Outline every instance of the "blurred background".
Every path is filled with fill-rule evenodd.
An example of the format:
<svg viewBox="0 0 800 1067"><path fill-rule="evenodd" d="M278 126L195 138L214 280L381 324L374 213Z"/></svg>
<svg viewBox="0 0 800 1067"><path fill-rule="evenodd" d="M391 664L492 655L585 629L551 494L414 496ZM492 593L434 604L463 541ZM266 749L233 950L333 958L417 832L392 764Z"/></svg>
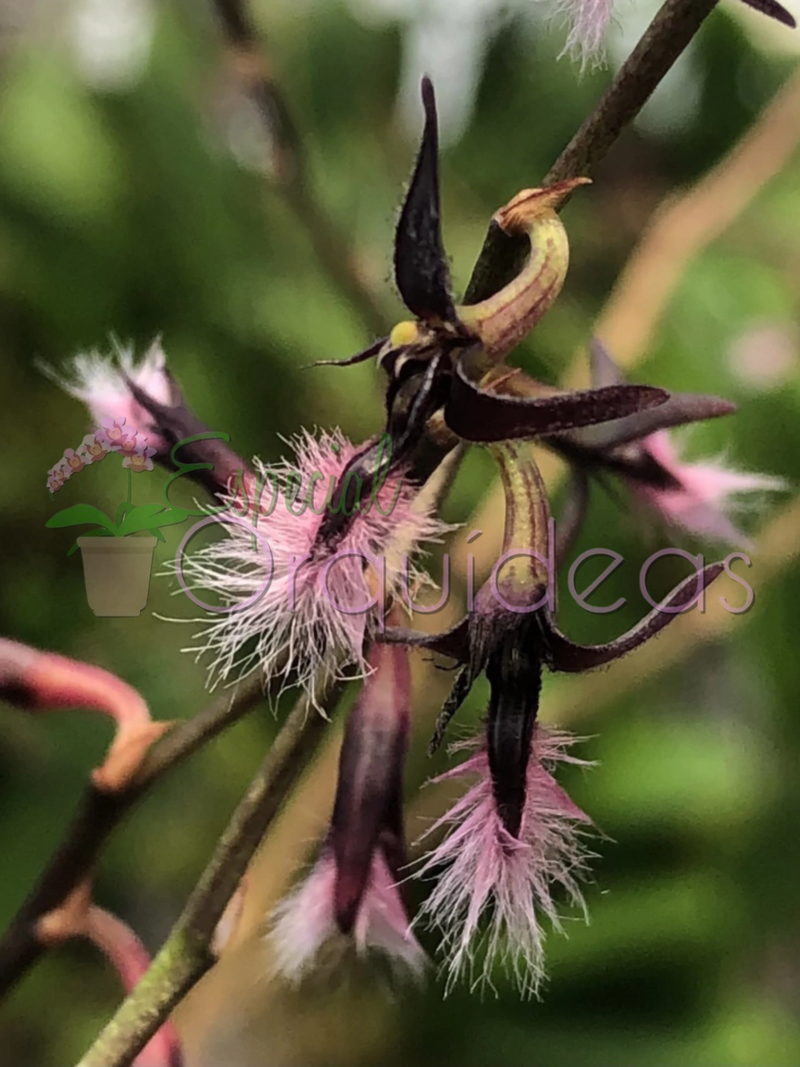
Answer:
<svg viewBox="0 0 800 1067"><path fill-rule="evenodd" d="M789 491L740 516L750 536L755 606L744 616L692 612L647 650L597 676L547 679L542 717L587 737L579 753L598 765L564 781L603 832L587 896L591 925L574 916L549 942L550 979L541 1002L522 1002L500 969L483 999L460 986L444 1001L439 979L420 989L384 986L372 972L342 969L296 992L273 981L263 931L268 911L289 885L331 812L338 726L254 863L242 921L228 952L177 1014L190 1064L463 1067L800 1065L800 776L798 619L800 511L792 499L800 477L800 93L796 72L800 36L726 0L643 114L564 214L572 245L572 268L561 300L512 360L547 381L572 380L594 329L641 381L732 397L741 412L691 432L690 451L787 478ZM106 506L120 495L116 469L85 472L51 501L45 472L89 430L84 411L36 369L119 338L141 350L158 334L194 408L211 427L229 432L239 452L275 460L298 427L337 426L357 441L381 428L381 381L374 367L302 369L316 358L346 358L403 315L390 281L392 229L419 134L418 78L426 69L436 81L443 126L443 220L456 288L463 292L491 214L522 187L536 185L599 95L655 9L644 3L620 3L605 66L583 73L559 55L566 36L547 4L520 0L275 0L253 5L271 65L302 137L314 202L354 251L353 268L370 300L346 300L335 254L322 264L314 220L274 179L275 149L233 75L212 9L201 3L156 4L147 0L42 0L0 5L0 394L4 462L0 493L0 630L6 636L103 665L140 689L158 718L188 718L208 701L204 665L181 651L193 629L155 616L190 618L196 609L154 577L147 611L135 619L96 619L86 604L80 558L66 556L72 532L44 529L51 511L80 499ZM98 869L97 899L130 922L153 952L160 945L275 732L277 718L263 705L161 784L113 839ZM80 712L36 719L0 705L0 923L7 923L63 833L90 768L100 761L110 735L106 724ZM18 1067L71 1063L83 1052L120 999L116 976L90 947L75 943L50 954L14 991L0 1011L0 1064ZM562 625L578 640L610 638L648 610L638 588L638 565L671 539L634 509L622 490L597 492L577 552L602 543L627 559L596 600L629 599L623 613L591 617L563 600ZM408 775L411 839L441 810L441 796L420 786L449 760L424 756L428 733L447 681L419 662L416 722ZM483 530L481 568L496 550L502 523L489 457L473 448L444 507L446 519ZM460 715L462 736L478 726L488 693L479 685ZM669 560L652 578L662 592L689 568ZM729 155L754 123L758 138L743 161ZM729 551L684 539L680 546L712 558ZM168 529L157 560L173 555L180 533ZM557 508L562 471L546 460ZM147 490L157 501L164 475L156 471ZM761 114L779 92L782 110Z"/></svg>

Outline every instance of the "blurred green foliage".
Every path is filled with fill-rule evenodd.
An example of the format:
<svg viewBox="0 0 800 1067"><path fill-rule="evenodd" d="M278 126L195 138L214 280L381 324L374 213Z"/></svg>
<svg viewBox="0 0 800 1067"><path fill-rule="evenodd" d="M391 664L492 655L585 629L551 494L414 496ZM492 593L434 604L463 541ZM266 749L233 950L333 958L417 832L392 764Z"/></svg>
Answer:
<svg viewBox="0 0 800 1067"><path fill-rule="evenodd" d="M381 423L381 384L373 367L302 369L316 358L344 358L373 339L317 263L307 233L263 174L239 164L229 148L231 128L248 113L229 81L212 19L188 6L160 8L148 66L126 91L91 90L62 46L21 43L7 55L0 99L0 388L5 463L0 484L2 633L103 665L141 689L159 718L187 717L205 703L203 666L180 652L193 628L157 618L192 614L163 579L154 579L148 610L138 619L95 619L86 603L79 560L66 558L71 532L44 529L52 510L78 499L72 482L54 503L45 490L45 471L88 430L84 412L35 368L118 337L142 348L158 333L195 410L244 454L274 459L297 428L336 425L358 440ZM800 925L797 906L800 807L797 631L800 564L792 559L770 583L759 583L757 554L750 574L757 602L726 639L703 648L592 717L583 754L600 765L568 780L574 796L604 831L588 899L592 925L568 922L569 939L550 938L551 979L542 1003L523 1003L499 973L496 999L458 990L443 1002L437 985L370 1000L367 1013L347 999L330 1041L322 1036L326 992L262 1026L226 1002L216 1006L225 1040L202 1063L401 1064L471 1067L670 1065L791 1067L800 1063ZM687 270L638 378L671 387L721 393L741 403L739 416L697 429L691 443L698 453L720 453L743 467L800 479L800 386L796 325L800 304L800 158ZM415 148L392 116L403 57L400 25L359 21L347 7L321 2L263 12L273 61L308 148L319 197L353 243L390 324L401 309L388 281L393 217ZM695 180L735 142L788 73L788 62L759 52L728 13L718 12L693 50L700 100L687 122L654 133L629 132L565 215L572 239L573 267L563 298L516 357L528 370L555 381L594 319L653 208L668 191ZM556 63L557 39L511 17L489 40L473 116L442 162L445 235L458 285L465 284L492 210L544 173L609 79L604 70L579 78L566 61ZM275 718L262 708L162 784L114 839L100 866L97 897L129 920L152 949L162 940L274 732ZM9 919L62 834L89 769L102 757L109 729L83 713L34 719L0 706L0 839L3 843L0 922ZM0 1064L14 1066L70 1063L85 1048L119 999L115 978L89 948L75 944L52 954L16 989L3 1008ZM579 547L612 546L629 561L613 582L629 605L609 620L564 605L563 623L579 640L609 636L643 613L637 565L664 540L617 500L598 491ZM753 383L732 355L764 325L793 337L792 361L776 379ZM445 511L447 519L464 522L484 496L492 465L476 450L465 464ZM81 476L81 498L104 507L114 471ZM409 787L430 773L416 738ZM477 688L463 722L478 722L485 691ZM168 530L158 560L173 553L180 533ZM163 476L153 473L150 491L157 500Z"/></svg>

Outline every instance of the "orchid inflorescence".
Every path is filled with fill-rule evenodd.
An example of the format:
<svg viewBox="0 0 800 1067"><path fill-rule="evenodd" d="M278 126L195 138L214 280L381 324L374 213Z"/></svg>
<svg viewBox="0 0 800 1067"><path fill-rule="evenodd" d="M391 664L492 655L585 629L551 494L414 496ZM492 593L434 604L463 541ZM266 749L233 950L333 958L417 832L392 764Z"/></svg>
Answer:
<svg viewBox="0 0 800 1067"><path fill-rule="evenodd" d="M580 645L556 625L550 559L562 563L579 521L552 545L550 503L529 442L532 437L569 460L584 515L590 479L618 474L672 525L702 536L736 541L739 535L724 508L735 492L781 488L777 479L681 462L668 432L673 427L731 414L735 407L725 400L625 382L599 341L592 345L593 388L569 392L536 381L504 361L558 297L568 268L568 241L557 208L587 180L578 178L519 193L493 216L502 231L529 239L530 257L516 278L479 304L455 304L441 235L436 107L432 84L425 78L421 88L426 117L422 142L395 235L394 270L398 290L412 317L342 365L373 359L387 376L385 433L355 447L338 432L297 437L294 461L270 468L242 461L220 437L204 435L156 345L138 366L127 353L115 363L83 358L75 362L69 391L108 416L135 416L148 428L159 462L175 467L174 443L191 438L185 454L189 470L224 503L208 512L224 537L182 557L178 570L183 589L211 591L221 603L206 612L193 652L212 655L211 680L262 670L265 683L300 686L314 699L321 679L359 675L365 680L345 727L332 820L311 872L280 906L270 926L277 971L294 980L307 974L329 942L382 952L393 965L421 975L426 958L414 931L424 919L441 930L449 983L466 974L474 984L491 979L495 959L506 958L523 992L536 992L543 976L544 923L559 927L559 899L582 906L580 883L589 858L583 841L593 825L556 781L559 764L584 762L570 752L573 739L536 722L544 671L580 672L611 663L649 640L697 600L725 566L715 562L684 581L634 628L606 645ZM423 634L404 626L402 580L422 543L443 539L450 528L436 516L452 465L466 444L484 445L497 463L505 500L504 563L480 589L462 620L442 634ZM478 678L485 674L491 691L483 735L466 743L468 758L442 777L471 780L470 788L428 833L436 843L416 869L434 887L413 922L406 893L409 868L403 820L403 769L412 712L409 655L412 648L425 648L456 667L452 689L439 717L431 747L436 747ZM263 492L270 480L286 495L286 508L264 507ZM426 574L416 562L417 585Z"/></svg>
<svg viewBox="0 0 800 1067"><path fill-rule="evenodd" d="M111 452L123 455L122 465L135 473L154 470L152 458L156 453L156 449L148 446L147 436L140 436L137 430L127 426L125 416L105 418L101 427L86 435L78 449L66 449L61 460L48 471L47 487L52 494L60 490L71 477L93 463L99 463Z"/></svg>
<svg viewBox="0 0 800 1067"><path fill-rule="evenodd" d="M164 491L164 504L147 504L135 506L132 501L132 474L154 470L153 459L159 451L148 444L148 437L128 423L126 415L117 409L116 413L102 419L102 427L85 436L79 450L66 449L62 460L48 472L48 488L52 497L74 475L88 466L101 462L111 453L122 455L122 467L127 469L127 499L120 503L113 517L106 514L94 505L76 504L55 513L46 524L49 528L62 528L86 525L94 527L84 536L101 537L125 537L145 531L164 541L161 527L183 522L189 514L187 510L173 506L169 500L167 486ZM67 554L72 554L80 545L76 540ZM70 387L64 380L55 375L57 381Z"/></svg>

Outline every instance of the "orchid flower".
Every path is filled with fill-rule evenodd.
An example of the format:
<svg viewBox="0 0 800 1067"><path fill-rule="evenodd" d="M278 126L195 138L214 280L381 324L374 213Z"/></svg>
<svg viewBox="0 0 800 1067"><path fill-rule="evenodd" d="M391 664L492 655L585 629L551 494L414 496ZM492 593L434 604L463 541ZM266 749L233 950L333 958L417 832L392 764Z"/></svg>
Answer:
<svg viewBox="0 0 800 1067"><path fill-rule="evenodd" d="M135 439L136 433L135 428L126 427L126 420L124 415L116 418L110 417L103 420L103 428L97 432L98 439L111 451L119 453L132 435Z"/></svg>
<svg viewBox="0 0 800 1067"><path fill-rule="evenodd" d="M491 448L499 467L507 500L503 551L490 580L480 588L472 611L450 631L432 636L405 630L387 630L384 640L428 648L456 661L459 670L436 727L432 747L439 745L446 727L481 673L485 671L491 692L485 739L475 756L456 774L480 772L479 784L444 818L452 832L425 862L425 872L444 865L445 877L428 902L427 912L445 931L445 948L449 953L451 979L469 966L482 911L494 909L484 977L501 948L500 928L507 928L507 955L523 989L535 992L542 975L542 936L539 917L555 918L552 899L545 883L549 873L578 901L573 868L581 869L584 862L572 829L588 821L557 787L546 767L559 759L566 742L549 741L536 725L543 670L577 672L608 664L657 635L680 611L687 610L725 567L722 563L711 564L682 582L669 597L626 634L604 645L587 646L574 643L557 628L552 613L554 575L551 571L550 510L538 468L521 443L506 443Z"/></svg>
<svg viewBox="0 0 800 1067"><path fill-rule="evenodd" d="M47 486L51 493L58 491L71 476L72 470L62 457L62 460L48 471Z"/></svg>
<svg viewBox="0 0 800 1067"><path fill-rule="evenodd" d="M95 351L75 355L63 374L46 365L41 368L65 391L86 405L96 425L106 426L106 420L111 420L107 444L122 444L114 427L136 427L150 436L150 445L160 449L164 443L157 439L144 407L136 400L133 391L133 385L157 403L171 404L176 393L174 382L166 367L166 358L160 343L157 339L138 363L135 359L133 349L117 345L114 352L106 357Z"/></svg>
<svg viewBox="0 0 800 1067"><path fill-rule="evenodd" d="M333 938L345 947L348 942L362 955L371 950L381 952L393 966L419 976L427 963L423 951L412 932L400 883L406 860L403 827L403 769L407 745L410 704L410 675L407 651L398 647L373 645L368 659L372 670L347 720L340 758L337 790L330 827L321 852L308 878L277 907L271 934L278 972L293 981L301 979L318 960L321 948Z"/></svg>
<svg viewBox="0 0 800 1067"><path fill-rule="evenodd" d="M87 463L92 462L96 463L101 461L109 454L110 449L104 442L103 431L96 431L85 436L78 450L78 455L85 459Z"/></svg>
<svg viewBox="0 0 800 1067"><path fill-rule="evenodd" d="M126 439L120 443L119 452L123 457L130 457L146 445L147 437L139 438L137 430L129 433Z"/></svg>
<svg viewBox="0 0 800 1067"><path fill-rule="evenodd" d="M147 438L142 438L132 452L125 454L125 458L122 461L122 466L131 470L135 473L146 471L151 471L154 469L152 456L153 458L156 454L157 449L146 446Z"/></svg>
<svg viewBox="0 0 800 1067"><path fill-rule="evenodd" d="M438 126L434 90L429 78L422 81L422 97L426 117L420 151L396 230L393 270L400 295L416 319L397 324L389 335L340 365L349 365L373 357L389 376L387 399L387 431L392 438L394 463L404 462L413 455L424 433L434 445L445 451L461 440L482 443L538 436L616 419L662 405L669 397L665 391L649 386L620 385L575 392L556 392L535 399L500 395L485 388L493 379L510 371L501 361L541 319L561 291L570 259L567 236L556 209L573 190L588 181L581 177L546 188L523 190L494 215L494 224L508 234L526 238L531 250L522 271L496 294L475 305L456 305L451 295L450 276L442 240L438 164ZM433 463L442 457L433 450ZM367 463L361 473L370 474Z"/></svg>
<svg viewBox="0 0 800 1067"><path fill-rule="evenodd" d="M621 476L640 500L660 514L666 522L702 538L729 543L738 548L747 546L747 538L732 522L730 516L737 498L743 494L786 490L784 479L764 474L739 471L714 462L694 463L682 460L669 428L734 413L735 405L720 398L693 394L675 394L660 408L586 430L572 431L549 438L546 443L562 454L582 477L611 473ZM592 376L594 383L608 384L622 381L622 375L604 346L595 338L591 348Z"/></svg>
<svg viewBox="0 0 800 1067"><path fill-rule="evenodd" d="M357 448L340 434L302 434L290 442L296 458L270 467L247 463L227 444L227 435L213 434L190 410L172 376L171 404L160 404L131 380L132 399L143 408L156 440L163 443L152 458L191 476L223 502L221 507L209 507L208 523L217 523L220 538L167 564L191 599L207 611L189 651L208 658L211 684L258 669L264 677L306 687L312 694L321 674L333 677L350 667L366 673L365 643L380 623L381 612L402 581L428 579L406 561L422 542L437 541L452 528L433 516L433 498L408 477L404 465L390 470L384 440L380 436ZM359 476L368 459L374 479Z"/></svg>
<svg viewBox="0 0 800 1067"><path fill-rule="evenodd" d="M87 464L86 460L73 449L69 448L65 450L63 461L69 468L71 474L79 473Z"/></svg>
<svg viewBox="0 0 800 1067"><path fill-rule="evenodd" d="M407 560L422 542L437 541L452 528L434 517L432 496L405 478L402 469L373 484L370 502L355 503L346 497L357 479L348 480L338 499L333 495L344 474L363 453L339 434L303 435L292 440L296 460L268 468L256 464L256 500L260 502L266 486L269 508L262 502L256 512L257 524L231 513L218 516L221 538L181 558L176 568L181 583L196 602L204 604L210 594L219 598L222 608L213 605L191 651L212 656L209 675L222 679L260 668L266 680L277 678L314 690L320 672L329 677L338 676L348 666L366 674L365 642L376 632L385 603L406 579ZM425 576L411 569L416 579ZM342 515L348 520L340 530ZM235 507L235 495L227 499Z"/></svg>

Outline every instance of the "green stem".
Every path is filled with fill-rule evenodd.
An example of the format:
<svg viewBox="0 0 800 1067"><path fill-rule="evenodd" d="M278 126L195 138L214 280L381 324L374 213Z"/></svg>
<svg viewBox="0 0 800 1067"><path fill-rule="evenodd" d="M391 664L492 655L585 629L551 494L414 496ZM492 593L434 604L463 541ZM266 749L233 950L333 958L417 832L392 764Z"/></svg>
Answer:
<svg viewBox="0 0 800 1067"><path fill-rule="evenodd" d="M77 1067L127 1067L168 1016L171 1011L215 962L210 946L217 924L263 837L296 782L312 758L329 721L312 706L308 697L298 701L271 747L257 775L233 815L187 905L147 973L122 1004ZM332 707L342 688L337 684L321 697L327 709Z"/></svg>
<svg viewBox="0 0 800 1067"><path fill-rule="evenodd" d="M110 835L146 793L172 770L242 717L262 699L264 690L261 678L254 674L231 694L227 692L203 710L180 723L147 753L140 769L123 789L113 794L99 790L92 784L87 787L71 825L29 896L0 939L0 1000L45 952L46 947L38 938L36 932L38 920L48 912L58 907L68 893L77 886L96 863L99 855Z"/></svg>
<svg viewBox="0 0 800 1067"><path fill-rule="evenodd" d="M542 182L545 187L570 178L588 175L604 157L626 127L633 121L667 73L686 48L716 5L718 0L665 0L645 33L619 71L610 86L561 154ZM517 275L530 250L528 237L507 234L493 218L464 298L464 304L475 304L493 295ZM565 198L558 210L564 206L569 198Z"/></svg>

